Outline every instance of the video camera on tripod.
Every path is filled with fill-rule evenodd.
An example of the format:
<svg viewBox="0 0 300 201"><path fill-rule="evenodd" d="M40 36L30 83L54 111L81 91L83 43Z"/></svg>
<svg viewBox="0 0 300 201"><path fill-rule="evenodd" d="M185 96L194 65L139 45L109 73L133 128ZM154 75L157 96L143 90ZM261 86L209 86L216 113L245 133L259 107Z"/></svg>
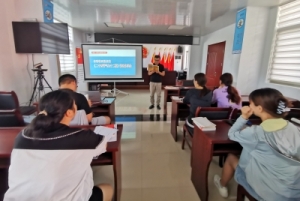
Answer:
<svg viewBox="0 0 300 201"><path fill-rule="evenodd" d="M47 71L47 69L42 69L43 64L41 63L36 63L38 64L34 64L32 71L36 72L41 71Z"/></svg>
<svg viewBox="0 0 300 201"><path fill-rule="evenodd" d="M29 106L30 106L34 98L36 98L36 96L38 96L38 100L40 100L41 94L42 91L45 95L45 93L44 89L46 88L50 88L51 91L53 91L52 88L48 82L45 78L44 76L44 72L48 70L46 69L42 69L43 64L41 63L36 63L38 64L34 64L32 71L37 73L36 74L36 75L34 83L34 89L29 102ZM45 81L47 86L45 88L43 82L44 81ZM35 90L39 89L38 90L38 91ZM38 85L38 89L37 87Z"/></svg>

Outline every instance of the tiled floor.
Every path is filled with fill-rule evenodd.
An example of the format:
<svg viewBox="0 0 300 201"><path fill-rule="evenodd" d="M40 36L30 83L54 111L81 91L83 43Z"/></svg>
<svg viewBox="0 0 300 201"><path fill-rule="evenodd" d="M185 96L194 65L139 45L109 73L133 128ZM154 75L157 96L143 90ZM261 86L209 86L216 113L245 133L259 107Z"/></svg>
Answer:
<svg viewBox="0 0 300 201"><path fill-rule="evenodd" d="M181 149L181 139L182 133L180 127L178 128L179 132L179 141L175 142L171 136L170 131L170 102L169 105L169 116L167 121L163 121L162 117L160 121L118 122L123 123L124 128L121 145L122 167L122 188L121 201L199 201L200 199L197 194L190 179L191 174L190 161L190 151L187 147L185 151ZM119 95L116 102L116 114L142 114L146 115L153 114L157 114L162 115L163 111L151 110L148 109L149 103L149 95L148 91L137 91L131 90L129 96ZM213 159L215 160L211 163L209 175L209 183L210 201L236 200L236 185L233 180L230 185L230 197L226 199L221 198L213 185L212 178L215 173L221 174L221 168L218 167L217 161L218 157ZM95 183L107 182L113 184L113 176L112 169L109 165L108 167L98 167L94 168L94 173Z"/></svg>

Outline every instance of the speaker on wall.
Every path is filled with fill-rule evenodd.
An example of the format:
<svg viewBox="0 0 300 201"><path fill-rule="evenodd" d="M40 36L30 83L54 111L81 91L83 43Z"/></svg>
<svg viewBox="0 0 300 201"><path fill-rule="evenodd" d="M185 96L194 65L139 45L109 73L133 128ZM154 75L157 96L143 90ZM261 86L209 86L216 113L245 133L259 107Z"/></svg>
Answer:
<svg viewBox="0 0 300 201"><path fill-rule="evenodd" d="M182 54L183 52L183 48L180 46L178 46L177 51L177 53Z"/></svg>

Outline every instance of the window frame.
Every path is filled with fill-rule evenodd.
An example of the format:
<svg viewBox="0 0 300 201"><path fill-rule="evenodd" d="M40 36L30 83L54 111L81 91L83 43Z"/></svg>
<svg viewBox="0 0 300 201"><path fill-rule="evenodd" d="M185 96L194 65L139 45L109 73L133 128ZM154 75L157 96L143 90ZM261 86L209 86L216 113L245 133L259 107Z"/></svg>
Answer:
<svg viewBox="0 0 300 201"><path fill-rule="evenodd" d="M270 55L266 80L268 82L274 84L278 84L286 86L290 86L299 88L300 86L300 81L299 82L295 82L283 81L278 79L274 79L270 78L275 74L272 73L274 69L274 61L276 58L280 58L282 57L277 57L275 56L277 48L277 43L281 41L278 38L282 33L296 31L300 30L300 22L296 24L282 27L279 27L280 23L281 12L281 8L293 3L299 3L300 6L300 0L296 0L295 2L291 2L278 7L276 20L274 37L273 37ZM297 68L295 70L300 72L300 64L296 63ZM297 16L299 17L295 18L300 20L300 16ZM299 80L300 80L300 76L299 75ZM287 75L288 79L289 75Z"/></svg>
<svg viewBox="0 0 300 201"><path fill-rule="evenodd" d="M77 69L76 58L75 60L76 55L75 50L74 35L74 31L73 27L72 27L68 25L69 42L70 54L68 55L62 54L58 54L56 55L58 70L60 76L64 74L71 74L76 75ZM68 57L72 58L73 63L70 65L72 65L75 67L71 70L64 70L62 69L63 67L61 63L61 58L64 57ZM54 19L54 23L64 23L58 20L59 19ZM71 38L70 36L71 33Z"/></svg>

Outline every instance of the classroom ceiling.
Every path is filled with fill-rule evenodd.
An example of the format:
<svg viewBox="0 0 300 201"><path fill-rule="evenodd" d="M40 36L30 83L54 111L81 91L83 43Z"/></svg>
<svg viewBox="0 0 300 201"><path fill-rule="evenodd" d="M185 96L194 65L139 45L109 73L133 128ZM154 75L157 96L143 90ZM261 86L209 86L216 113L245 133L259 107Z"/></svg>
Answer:
<svg viewBox="0 0 300 201"><path fill-rule="evenodd" d="M124 33L147 34L152 34L189 35L198 36L205 35L212 32L227 26L235 22L236 11L247 6L255 6L272 7L284 4L292 0L54 0L54 17L61 21L68 22L72 27L80 29L87 33L92 33L96 32L105 33ZM111 25L123 26L123 28L115 28L107 27L104 23L112 23ZM175 28L184 28L182 29L167 29L172 25L176 25Z"/></svg>

